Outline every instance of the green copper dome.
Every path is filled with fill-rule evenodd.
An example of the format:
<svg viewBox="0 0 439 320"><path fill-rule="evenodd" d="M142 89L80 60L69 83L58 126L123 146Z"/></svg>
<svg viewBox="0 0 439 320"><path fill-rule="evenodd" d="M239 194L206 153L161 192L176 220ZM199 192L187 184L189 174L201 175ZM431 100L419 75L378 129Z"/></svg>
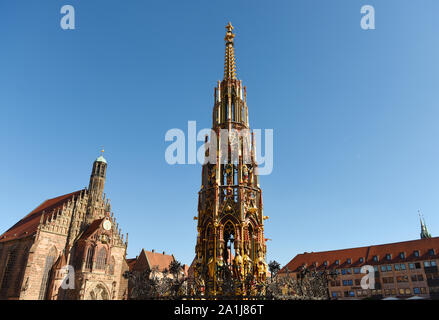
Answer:
<svg viewBox="0 0 439 320"><path fill-rule="evenodd" d="M95 160L98 162L102 162L106 164L107 164L107 162L105 158L101 155L102 156L100 156Z"/></svg>

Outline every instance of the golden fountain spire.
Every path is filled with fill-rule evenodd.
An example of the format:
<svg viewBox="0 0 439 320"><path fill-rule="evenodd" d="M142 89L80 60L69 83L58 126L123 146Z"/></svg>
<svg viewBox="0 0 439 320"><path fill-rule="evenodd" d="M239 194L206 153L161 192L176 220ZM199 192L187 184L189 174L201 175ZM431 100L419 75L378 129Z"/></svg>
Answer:
<svg viewBox="0 0 439 320"><path fill-rule="evenodd" d="M224 79L229 79L236 80L236 69L234 51L234 40L235 34L231 31L235 28L231 25L230 21L226 27L227 30L225 38L226 46L225 56Z"/></svg>

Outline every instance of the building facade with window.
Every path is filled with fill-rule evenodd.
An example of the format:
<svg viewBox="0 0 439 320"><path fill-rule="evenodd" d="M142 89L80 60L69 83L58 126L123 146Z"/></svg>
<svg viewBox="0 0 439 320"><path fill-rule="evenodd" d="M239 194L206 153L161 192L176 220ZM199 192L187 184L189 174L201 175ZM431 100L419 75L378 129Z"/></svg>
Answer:
<svg viewBox="0 0 439 320"><path fill-rule="evenodd" d="M134 259L129 259L129 270L132 272L138 272L151 271L151 277L156 277L154 278L161 279L165 275L170 278L173 278L173 275L169 272L171 263L176 261L173 254L167 254L163 251L164 252L157 252L153 249L150 251L142 249L139 255ZM186 277L185 272L186 265L182 265L181 277Z"/></svg>
<svg viewBox="0 0 439 320"><path fill-rule="evenodd" d="M164 252L157 252L153 249L150 251L142 249L140 253L136 258L128 259L129 270L135 279L142 279L142 274L145 272L150 272L149 275L150 279L161 280L165 278L174 279L174 275L172 272L172 263L178 263L173 254L167 254ZM138 299L136 289L137 285L136 280L132 281L129 281L129 292L128 299ZM181 269L178 275L179 280L187 278L189 266L184 264L180 265Z"/></svg>
<svg viewBox="0 0 439 320"><path fill-rule="evenodd" d="M438 271L439 255L439 237L433 238L424 238L417 240L347 249L319 252L304 253L296 256L279 272L279 276L290 276L299 279L305 268L312 272L323 272L327 274L329 292L331 299L358 299L373 298L380 299L388 297L407 298L414 296L439 299L439 275ZM374 287L365 289L361 285L362 278L366 275L368 268L373 269Z"/></svg>
<svg viewBox="0 0 439 320"><path fill-rule="evenodd" d="M0 236L0 299L25 299L34 300L57 299L125 299L129 291L127 281L122 275L129 268L126 259L127 239L124 240L116 220L111 212L110 202L103 193L108 163L102 155L94 161L88 188L47 200L40 205Z"/></svg>

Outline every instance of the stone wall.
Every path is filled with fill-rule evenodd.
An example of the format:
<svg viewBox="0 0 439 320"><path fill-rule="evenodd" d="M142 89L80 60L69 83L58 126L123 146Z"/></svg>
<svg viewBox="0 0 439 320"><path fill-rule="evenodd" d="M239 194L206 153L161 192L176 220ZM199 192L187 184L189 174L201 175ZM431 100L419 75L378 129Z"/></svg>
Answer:
<svg viewBox="0 0 439 320"><path fill-rule="evenodd" d="M66 243L66 236L42 231L33 245L30 251L28 264L25 272L24 281L26 285L25 290L23 290L20 299L31 300L46 299L45 295L41 297L40 293L49 291L42 289L42 284L45 272L47 272L46 265L47 261L50 265L47 267L51 267L59 256L61 251L64 250ZM50 279L47 275L46 284L48 284ZM53 259L47 258L53 255Z"/></svg>
<svg viewBox="0 0 439 320"><path fill-rule="evenodd" d="M28 263L28 255L32 242L32 238L26 238L18 240L2 243L0 249L0 299L18 299L20 294L24 276L24 272Z"/></svg>

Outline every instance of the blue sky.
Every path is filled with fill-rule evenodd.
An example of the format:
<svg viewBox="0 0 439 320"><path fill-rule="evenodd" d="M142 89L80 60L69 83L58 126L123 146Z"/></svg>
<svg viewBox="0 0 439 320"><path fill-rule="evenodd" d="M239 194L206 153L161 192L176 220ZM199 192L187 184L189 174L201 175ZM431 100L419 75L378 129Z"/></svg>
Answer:
<svg viewBox="0 0 439 320"><path fill-rule="evenodd" d="M8 1L0 2L0 233L4 231L46 199L79 189L87 185L92 164L103 144L108 164L106 191L123 232L129 232L128 257L134 257L143 248L171 252L182 262L190 263L193 257L196 234L197 195L201 180L201 165L168 165L165 161L165 132L172 128L186 129L188 120L196 120L198 129L211 127L214 86L223 74L225 24L230 20L234 26L238 76L247 87L250 122L253 128L274 129L274 169L271 175L261 177L265 214L269 216L265 229L268 245L268 259L285 264L298 253L417 239L420 231L417 210L422 209L433 236L439 233L439 107L439 43L437 39L439 3L435 0L409 1L346 0L342 1L128 1ZM76 12L76 30L60 29L60 7L66 4L74 5ZM360 29L361 7L366 4L374 5L376 29L367 31Z"/></svg>

